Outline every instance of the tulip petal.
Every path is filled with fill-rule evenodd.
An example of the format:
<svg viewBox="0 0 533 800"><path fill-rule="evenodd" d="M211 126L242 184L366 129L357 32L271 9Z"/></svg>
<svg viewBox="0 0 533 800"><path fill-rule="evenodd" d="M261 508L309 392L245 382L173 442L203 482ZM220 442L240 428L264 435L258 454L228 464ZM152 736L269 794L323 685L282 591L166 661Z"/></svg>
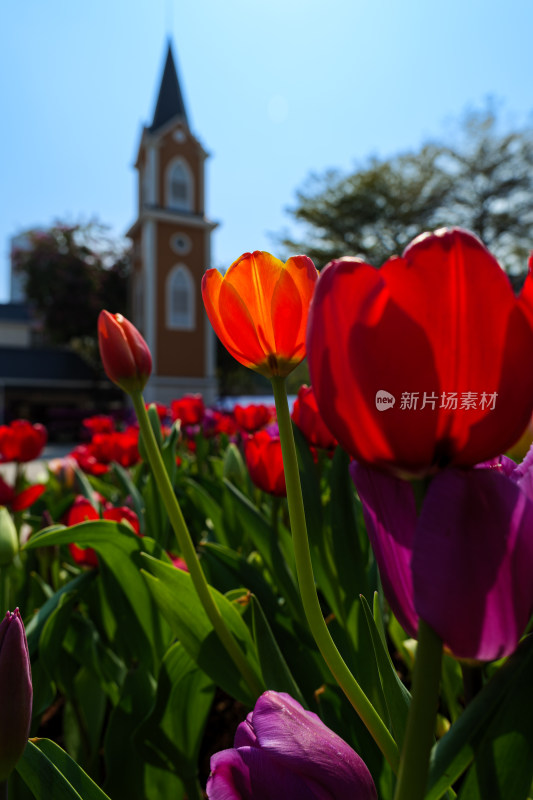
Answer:
<svg viewBox="0 0 533 800"><path fill-rule="evenodd" d="M347 789L354 789L353 782L350 787L332 785L325 775L323 781L316 781L310 774L308 761L301 774L297 769L302 765L288 761L280 761L278 753L273 754L267 750L256 747L243 747L238 751L243 761L250 770L251 793L250 800L277 800L281 797L286 797L292 800L336 800L341 797L347 797ZM363 794L357 797L367 797Z"/></svg>
<svg viewBox="0 0 533 800"><path fill-rule="evenodd" d="M370 773L362 760L348 744L324 724L316 714L306 710L288 694L266 691L258 700L253 712L253 726L257 739L257 746L249 748L249 764L257 752L275 755L276 764L284 771L302 775L305 779L304 784L315 790L309 797L329 799L352 796L358 788L360 800L370 800L376 797L374 785ZM308 797L304 794L282 793L267 795L274 800L279 796ZM320 787L329 790L319 794Z"/></svg>
<svg viewBox="0 0 533 800"><path fill-rule="evenodd" d="M276 351L289 361L300 362L305 356L305 340L309 307L314 291L317 275L317 271L312 261L306 256L295 256L290 258L283 267L272 297L272 317L276 343Z"/></svg>
<svg viewBox="0 0 533 800"><path fill-rule="evenodd" d="M259 341L253 320L237 289L225 280L217 270L211 269L204 274L202 281L202 293L207 314L216 334L233 357L247 367L252 367L257 363L262 363L265 357L262 347Z"/></svg>
<svg viewBox="0 0 533 800"><path fill-rule="evenodd" d="M255 746L257 743L257 737L253 728L252 720L253 712L250 712L247 716L244 722L240 723L235 734L234 742L234 746L238 748L246 746Z"/></svg>
<svg viewBox="0 0 533 800"><path fill-rule="evenodd" d="M514 650L527 624L533 609L533 536L533 504L515 482L494 469L477 469L469 471L448 470L441 473L432 481L422 509L415 538L412 564L415 604L418 614L432 627L457 657L486 661L506 656Z"/></svg>
<svg viewBox="0 0 533 800"><path fill-rule="evenodd" d="M385 595L394 614L406 632L413 637L417 635L418 619L414 606L411 570L411 559L417 519L414 495L411 485L407 482L369 468L356 462L351 463L350 472L363 506L363 512L368 533L379 569Z"/></svg>
<svg viewBox="0 0 533 800"><path fill-rule="evenodd" d="M45 492L47 488L45 484L35 484L23 490L15 496L12 502L11 509L13 512L22 511L29 507Z"/></svg>
<svg viewBox="0 0 533 800"><path fill-rule="evenodd" d="M320 411L326 424L344 448L360 461L384 468L393 468L396 474L424 472L435 461L434 442L437 418L431 403L422 408L424 393L438 391L439 383L433 356L424 332L391 298L379 271L357 259L342 259L328 265L320 276L310 310L307 339L307 352L311 378ZM385 408L378 405L377 396L383 391L394 396L395 403ZM410 410L403 407L404 394L417 396L416 407Z"/></svg>
<svg viewBox="0 0 533 800"><path fill-rule="evenodd" d="M439 409L437 437L445 442L450 454L443 452L440 457L447 463L471 465L504 451L519 438L530 418L533 375L523 369L523 363L533 356L533 338L530 324L515 298L509 279L494 258L475 235L460 229L442 229L432 234L424 234L413 241L400 259L391 260L380 270L394 301L424 329L434 355L441 392L456 392L459 398L470 392L477 396L497 394L495 407L490 403L477 403L477 408ZM515 384L519 375L520 388Z"/></svg>
<svg viewBox="0 0 533 800"><path fill-rule="evenodd" d="M78 496L69 510L66 523L68 527L90 520L97 520L101 517L98 512L90 502L85 498L81 496Z"/></svg>
<svg viewBox="0 0 533 800"><path fill-rule="evenodd" d="M251 786L249 768L244 762L238 750L228 749L215 754L210 759L211 773L206 788L208 800L252 800L253 796Z"/></svg>

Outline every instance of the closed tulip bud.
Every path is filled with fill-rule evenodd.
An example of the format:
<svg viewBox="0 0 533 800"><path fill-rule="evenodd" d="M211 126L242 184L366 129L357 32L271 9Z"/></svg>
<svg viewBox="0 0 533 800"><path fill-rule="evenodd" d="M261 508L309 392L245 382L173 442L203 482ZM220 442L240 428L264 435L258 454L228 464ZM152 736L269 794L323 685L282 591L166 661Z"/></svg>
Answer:
<svg viewBox="0 0 533 800"><path fill-rule="evenodd" d="M261 800L289 797L293 800L343 800L350 797L359 800L376 800L376 791L371 775L363 761L349 745L325 725L315 713L306 710L288 694L266 691L258 700L254 709L237 729L233 748L219 752L211 758L211 774L207 784L207 797L211 800Z"/></svg>
<svg viewBox="0 0 533 800"><path fill-rule="evenodd" d="M19 547L17 532L12 518L6 507L0 507L0 567L10 565L18 551Z"/></svg>
<svg viewBox="0 0 533 800"><path fill-rule="evenodd" d="M30 662L26 637L23 623L18 608L13 612L8 612L0 625L0 782L5 781L22 755L28 738L32 712L32 688Z"/></svg>
<svg viewBox="0 0 533 800"><path fill-rule="evenodd" d="M99 314L98 325L98 334L100 354L106 373L110 379L128 393L136 391L142 391L151 373L152 367L152 359L147 343L133 324L120 314L112 314L104 310Z"/></svg>

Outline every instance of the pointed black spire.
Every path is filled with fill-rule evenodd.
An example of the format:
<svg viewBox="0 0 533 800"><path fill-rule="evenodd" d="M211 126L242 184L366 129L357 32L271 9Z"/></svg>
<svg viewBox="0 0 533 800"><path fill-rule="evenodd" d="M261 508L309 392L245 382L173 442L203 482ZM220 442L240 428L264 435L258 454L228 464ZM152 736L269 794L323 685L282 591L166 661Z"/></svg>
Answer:
<svg viewBox="0 0 533 800"><path fill-rule="evenodd" d="M169 41L167 56L159 91L158 98L152 124L149 129L152 133L164 125L170 120L176 117L180 117L187 123L187 116L175 65L170 42Z"/></svg>

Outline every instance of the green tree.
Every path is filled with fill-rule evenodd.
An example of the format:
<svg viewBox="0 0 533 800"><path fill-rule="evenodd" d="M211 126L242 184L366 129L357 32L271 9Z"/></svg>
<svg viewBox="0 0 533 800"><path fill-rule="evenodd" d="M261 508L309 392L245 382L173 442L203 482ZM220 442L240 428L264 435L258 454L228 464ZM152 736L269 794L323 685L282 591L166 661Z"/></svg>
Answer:
<svg viewBox="0 0 533 800"><path fill-rule="evenodd" d="M453 145L427 143L417 152L397 155L389 159L372 158L360 169L348 176L332 170L321 176L313 175L297 194L297 204L288 212L303 229L303 236L281 235L281 244L291 252L306 252L320 268L332 259L348 255L361 257L378 267L391 255L398 254L417 234L443 226L458 225L474 231L512 273L523 270L533 242L531 233L533 220L533 131L527 128L509 133L500 133L495 112L489 108L479 112L470 112L460 121L460 133Z"/></svg>
<svg viewBox="0 0 533 800"><path fill-rule="evenodd" d="M97 318L102 307L116 312L127 313L128 258L125 249L108 238L104 227L94 223L87 226L75 225L63 225L59 223L47 230L28 231L25 235L26 245L15 250L13 254L14 269L21 274L27 299L32 309L42 340L47 344L71 346L92 362L97 362Z"/></svg>
<svg viewBox="0 0 533 800"><path fill-rule="evenodd" d="M461 135L457 145L443 148L440 167L451 177L451 187L447 200L448 224L456 224L474 231L506 268L509 272L516 273L526 270L527 258L533 246L533 130L528 127L500 134L496 112L490 108L484 111L471 111L463 117Z"/></svg>

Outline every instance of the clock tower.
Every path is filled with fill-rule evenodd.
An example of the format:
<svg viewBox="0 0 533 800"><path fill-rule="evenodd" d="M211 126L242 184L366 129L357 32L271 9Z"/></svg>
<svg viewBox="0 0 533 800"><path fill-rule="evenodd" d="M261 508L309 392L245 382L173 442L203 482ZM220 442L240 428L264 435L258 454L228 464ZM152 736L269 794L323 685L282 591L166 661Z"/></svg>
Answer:
<svg viewBox="0 0 533 800"><path fill-rule="evenodd" d="M147 341L153 360L153 372L144 392L147 402L158 401L166 404L186 393L200 392L208 405L216 399L215 354L214 334L204 310L201 294L201 281L205 269L211 265L211 232L217 225L205 217L205 162L208 154L190 129L170 43L169 44L152 124L143 129L135 167L138 172L138 216L127 234L133 243L131 284L132 320Z"/></svg>

